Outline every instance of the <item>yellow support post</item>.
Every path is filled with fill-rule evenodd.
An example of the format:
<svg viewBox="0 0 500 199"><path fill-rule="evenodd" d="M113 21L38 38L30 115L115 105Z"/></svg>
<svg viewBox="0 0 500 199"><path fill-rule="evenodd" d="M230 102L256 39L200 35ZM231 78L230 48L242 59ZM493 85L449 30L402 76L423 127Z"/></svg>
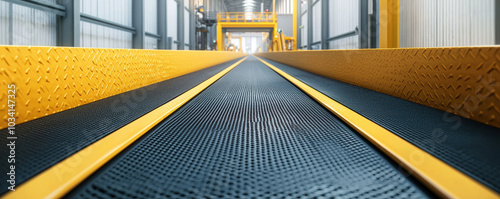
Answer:
<svg viewBox="0 0 500 199"><path fill-rule="evenodd" d="M273 17L275 13L276 13L275 8L275 0L273 0L273 8L272 13L273 11Z"/></svg>
<svg viewBox="0 0 500 199"><path fill-rule="evenodd" d="M276 45L277 43L277 51L283 51L282 47L281 38L280 39L281 35L279 34L278 33L276 40L277 40Z"/></svg>
<svg viewBox="0 0 500 199"><path fill-rule="evenodd" d="M399 48L400 30L400 0L380 0L380 48Z"/></svg>
<svg viewBox="0 0 500 199"><path fill-rule="evenodd" d="M287 50L287 46L285 40L285 36L283 32L281 32L280 35L280 40L282 48L282 51L286 51Z"/></svg>
<svg viewBox="0 0 500 199"><path fill-rule="evenodd" d="M217 24L217 50L220 51L224 51L224 36L222 32L222 26L219 24Z"/></svg>

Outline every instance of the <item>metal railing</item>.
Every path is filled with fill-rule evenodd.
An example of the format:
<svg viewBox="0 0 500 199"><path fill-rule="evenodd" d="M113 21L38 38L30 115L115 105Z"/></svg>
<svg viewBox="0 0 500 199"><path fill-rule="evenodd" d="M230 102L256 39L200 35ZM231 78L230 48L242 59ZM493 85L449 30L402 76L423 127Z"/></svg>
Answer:
<svg viewBox="0 0 500 199"><path fill-rule="evenodd" d="M275 13L271 12L221 12L217 14L217 22L267 22L276 23L277 21L277 16Z"/></svg>

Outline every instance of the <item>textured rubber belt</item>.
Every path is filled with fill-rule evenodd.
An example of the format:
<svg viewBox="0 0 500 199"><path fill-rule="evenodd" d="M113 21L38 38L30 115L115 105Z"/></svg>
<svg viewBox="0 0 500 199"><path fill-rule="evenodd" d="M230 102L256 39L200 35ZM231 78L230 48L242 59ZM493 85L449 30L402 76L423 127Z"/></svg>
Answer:
<svg viewBox="0 0 500 199"><path fill-rule="evenodd" d="M254 58L249 58L213 84L119 155L85 181L69 194L67 198L104 198L115 197L120 198L209 197L279 198L288 197L340 197L351 198L355 197L370 198L428 198L425 192L379 152L375 150L341 121L293 85Z"/></svg>
<svg viewBox="0 0 500 199"><path fill-rule="evenodd" d="M87 146L165 103L221 71L237 61L236 60L225 63L172 79L114 96L58 113L27 122L16 126L16 130L19 134L16 143L16 185L20 185L30 178ZM1 161L0 168L1 173L8 173L7 161ZM8 147L0 147L0 155L7 157L9 152ZM7 189L7 181L0 181L1 192L5 193ZM2 129L0 133L7 134L6 129Z"/></svg>
<svg viewBox="0 0 500 199"><path fill-rule="evenodd" d="M500 160L499 156L500 150L500 129L432 108L395 97L328 78L285 65L266 59L266 61L298 79L361 115L371 120L395 134L441 160L489 187L500 194Z"/></svg>

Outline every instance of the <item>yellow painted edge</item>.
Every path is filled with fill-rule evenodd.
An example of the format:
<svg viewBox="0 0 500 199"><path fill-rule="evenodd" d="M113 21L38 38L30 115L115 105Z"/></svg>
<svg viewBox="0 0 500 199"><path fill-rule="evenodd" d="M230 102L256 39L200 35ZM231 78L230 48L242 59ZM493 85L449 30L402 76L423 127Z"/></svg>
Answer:
<svg viewBox="0 0 500 199"><path fill-rule="evenodd" d="M360 115L330 98L304 83L261 59L257 58L263 63L285 78L305 92L357 131L372 143L408 170L432 190L442 197L451 198L500 198L499 194L449 165L431 155L387 130L375 123Z"/></svg>
<svg viewBox="0 0 500 199"><path fill-rule="evenodd" d="M63 196L107 162L160 122L194 97L213 83L231 70L247 58L247 56L222 71L189 90L165 104L132 122L67 158L24 183L15 191L8 192L3 198L59 198Z"/></svg>

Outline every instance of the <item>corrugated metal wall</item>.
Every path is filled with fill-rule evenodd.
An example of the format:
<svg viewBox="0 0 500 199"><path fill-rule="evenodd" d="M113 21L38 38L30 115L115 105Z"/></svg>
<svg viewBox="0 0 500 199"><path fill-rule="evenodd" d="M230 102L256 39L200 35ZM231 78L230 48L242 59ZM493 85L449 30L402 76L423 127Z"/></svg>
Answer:
<svg viewBox="0 0 500 199"><path fill-rule="evenodd" d="M494 13L494 0L400 0L401 9L400 42L400 47L430 47L461 46L490 45L494 45L494 22L495 18Z"/></svg>
<svg viewBox="0 0 500 199"><path fill-rule="evenodd" d="M144 0L145 10L146 10L145 15L145 31L151 33L156 34L158 33L157 14L157 0ZM146 36L145 41L145 48L148 49L158 49L158 39L153 37L150 37Z"/></svg>
<svg viewBox="0 0 500 199"><path fill-rule="evenodd" d="M303 47L308 45L307 34L308 25L307 22L307 8L308 8L307 4L307 0L300 0L300 8L301 14L300 21L301 27L299 27L300 34L301 38L301 42L298 46L297 48L304 49L306 49Z"/></svg>
<svg viewBox="0 0 500 199"><path fill-rule="evenodd" d="M312 12L313 20L312 18L313 25L312 23L313 32L313 36L312 34L313 40L313 42L316 42L321 41L321 32L322 28L321 23L321 1L323 0L319 0L317 1L313 0ZM317 47L313 47L313 49L318 49L320 48L320 44L319 44L315 46Z"/></svg>
<svg viewBox="0 0 500 199"><path fill-rule="evenodd" d="M81 34L80 39L82 47L107 48L132 48L132 33L121 31L107 27L102 26L86 22L81 22Z"/></svg>
<svg viewBox="0 0 500 199"><path fill-rule="evenodd" d="M167 24L169 24L168 28L167 29L167 37L172 37L172 41L178 41L177 32L177 9L178 3L174 0L167 0ZM177 44L172 42L172 49L177 49ZM169 25L171 24L176 24L174 25Z"/></svg>
<svg viewBox="0 0 500 199"><path fill-rule="evenodd" d="M359 0L352 1L338 0L330 0L329 5L329 24L330 22L329 31L329 38L350 32L354 30L358 26L359 22ZM359 40L357 35L337 40L330 41L329 44L330 49L355 49L359 48Z"/></svg>
<svg viewBox="0 0 500 199"><path fill-rule="evenodd" d="M56 31L56 16L55 14L26 7L6 2L0 2L0 45L22 45L45 46L53 46L57 44ZM55 3L55 0L46 1L46 2Z"/></svg>
<svg viewBox="0 0 500 199"><path fill-rule="evenodd" d="M306 14L302 16L301 21L301 27L303 28L300 28L301 36L301 41L300 48L303 48L303 46L307 46L308 44L308 33L307 28L308 30L307 18L307 14Z"/></svg>
<svg viewBox="0 0 500 199"><path fill-rule="evenodd" d="M9 14L10 16L9 7L9 3L1 1L0 2L0 45L8 45L9 43Z"/></svg>
<svg viewBox="0 0 500 199"><path fill-rule="evenodd" d="M276 0L276 13L279 14L293 14L292 0ZM260 9L260 3L259 5L259 11Z"/></svg>
<svg viewBox="0 0 500 199"><path fill-rule="evenodd" d="M43 11L0 0L0 45L22 45L45 46L58 46L57 33L57 15L48 11ZM81 21L80 26L80 42L82 47L117 48L132 48L132 33L88 22ZM89 15L116 23L131 27L132 25L132 0L80 0L80 13ZM145 29L147 33L158 34L157 4L157 0L144 0L145 11ZM173 41L177 40L177 2L174 0L167 0L167 36L173 38ZM145 41L145 48L150 49L158 49L158 38L146 36ZM187 10L185 12L185 43L189 45L189 14ZM43 0L43 2L57 4L58 0ZM185 6L189 7L189 0L185 0ZM172 49L176 49L176 45L174 45Z"/></svg>
<svg viewBox="0 0 500 199"><path fill-rule="evenodd" d="M185 46L184 44L184 49L189 49L189 46L186 46L190 44L189 29L190 22L189 8L189 0L184 0L184 35L184 40Z"/></svg>
<svg viewBox="0 0 500 199"><path fill-rule="evenodd" d="M185 46L187 45L189 45L190 41L189 32L190 19L188 10L185 9L184 12L184 39L185 45L184 50L185 49L189 49L189 46Z"/></svg>
<svg viewBox="0 0 500 199"><path fill-rule="evenodd" d="M81 35L80 39L82 47L114 48L132 48L132 34L128 32L102 26L85 22L81 22ZM87 14L121 24L128 26L132 26L132 4L131 0L104 0L106 1L98 0L81 0L81 13Z"/></svg>
<svg viewBox="0 0 500 199"><path fill-rule="evenodd" d="M148 32L156 34L158 33L157 30L157 0L144 0L145 8L146 12L145 13L145 31Z"/></svg>
<svg viewBox="0 0 500 199"><path fill-rule="evenodd" d="M278 28L281 29L286 36L292 36L293 34L293 15L291 14L277 14L278 24Z"/></svg>

